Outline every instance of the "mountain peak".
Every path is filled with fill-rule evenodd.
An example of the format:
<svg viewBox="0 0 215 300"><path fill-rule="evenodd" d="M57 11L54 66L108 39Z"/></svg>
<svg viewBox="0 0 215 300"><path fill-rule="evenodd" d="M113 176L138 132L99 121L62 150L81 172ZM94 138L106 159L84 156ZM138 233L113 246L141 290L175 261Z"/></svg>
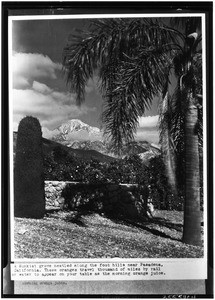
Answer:
<svg viewBox="0 0 215 300"><path fill-rule="evenodd" d="M101 140L102 138L102 133L99 128L91 126L85 123L78 119L71 119L59 126L56 130L57 131L54 137L53 136L54 140L69 141L78 139L79 140Z"/></svg>
<svg viewBox="0 0 215 300"><path fill-rule="evenodd" d="M100 133L100 129L96 127L93 127L85 123L78 119L72 119L62 124L62 125L58 127L59 128L57 129L63 133L68 133L74 131L79 131L83 130L88 132L89 133Z"/></svg>
<svg viewBox="0 0 215 300"><path fill-rule="evenodd" d="M89 125L78 119L73 119L69 120L65 123L76 124L78 125L79 124L83 126L89 126Z"/></svg>

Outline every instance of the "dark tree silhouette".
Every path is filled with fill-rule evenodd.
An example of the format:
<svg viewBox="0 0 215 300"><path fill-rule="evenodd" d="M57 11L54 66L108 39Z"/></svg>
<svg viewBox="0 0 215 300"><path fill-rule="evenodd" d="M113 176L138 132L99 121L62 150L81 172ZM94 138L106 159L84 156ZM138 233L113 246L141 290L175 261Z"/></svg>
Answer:
<svg viewBox="0 0 215 300"><path fill-rule="evenodd" d="M20 121L18 129L16 153L15 161L14 178L14 213L15 217L39 218L43 218L45 211L45 195L44 188L43 167L42 144L42 136L41 127L38 119L34 118L29 115Z"/></svg>

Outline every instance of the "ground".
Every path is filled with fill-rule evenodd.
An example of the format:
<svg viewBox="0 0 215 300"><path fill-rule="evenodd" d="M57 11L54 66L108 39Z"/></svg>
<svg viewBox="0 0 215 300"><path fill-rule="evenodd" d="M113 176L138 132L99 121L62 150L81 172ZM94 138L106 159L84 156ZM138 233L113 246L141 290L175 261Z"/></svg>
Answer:
<svg viewBox="0 0 215 300"><path fill-rule="evenodd" d="M111 258L115 257L124 258L192 258L203 257L203 247L187 245L181 242L182 232L183 212L173 211L156 211L153 219L146 222L137 222L113 220L95 213L82 216L77 219L72 212L59 211L46 213L45 219L35 220L37 219L15 218L15 258Z"/></svg>

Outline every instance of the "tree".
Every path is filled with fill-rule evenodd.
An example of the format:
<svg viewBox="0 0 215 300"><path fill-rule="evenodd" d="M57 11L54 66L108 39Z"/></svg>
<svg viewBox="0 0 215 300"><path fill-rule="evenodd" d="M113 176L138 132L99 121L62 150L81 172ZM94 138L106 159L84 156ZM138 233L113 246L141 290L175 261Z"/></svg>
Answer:
<svg viewBox="0 0 215 300"><path fill-rule="evenodd" d="M199 245L201 234L200 230L199 209L200 205L198 189L199 183L198 145L196 131L197 118L196 99L197 95L195 69L198 63L195 63L195 56L201 39L196 31L196 24L199 24L199 18L182 18L185 22L185 33L163 24L160 20L147 19L109 19L95 21L91 32L85 32L80 36L74 36L71 44L65 47L63 64L65 68L68 83L72 92L77 92L77 103L81 104L84 100L84 94L85 86L89 78L93 76L95 70L99 73L101 91L105 102L105 109L102 116L105 127L105 133L109 135L115 148L119 154L124 144L134 139L134 133L137 127L139 116L143 115L146 108L150 107L155 95L164 94L164 99L168 91L172 69L174 69L179 78L180 96L187 108L184 120L185 172L186 184L185 191L186 195L183 242ZM170 178L174 179L175 173L173 166L174 160L169 160L172 173ZM180 67L182 73L178 75ZM168 142L169 152L171 148ZM193 226L189 227L192 222Z"/></svg>
<svg viewBox="0 0 215 300"><path fill-rule="evenodd" d="M184 220L183 241L190 244L201 245L201 223L200 200L200 165L199 161L202 144L202 112L201 108L202 88L202 68L201 45L201 36L200 31L201 23L201 19L197 18L187 18L186 22L182 19L181 25L185 30L185 39L183 47L179 52L174 55L173 62L174 71L177 79L177 85L174 93L171 97L167 92L163 99L161 113L161 141L169 175L172 184L178 187L185 199L184 212Z"/></svg>
<svg viewBox="0 0 215 300"><path fill-rule="evenodd" d="M44 187L43 166L42 143L42 133L40 124L37 118L29 116L22 119L19 124L17 138L16 155L15 159L14 178L14 213L15 217L40 218L44 217L45 209L45 194Z"/></svg>

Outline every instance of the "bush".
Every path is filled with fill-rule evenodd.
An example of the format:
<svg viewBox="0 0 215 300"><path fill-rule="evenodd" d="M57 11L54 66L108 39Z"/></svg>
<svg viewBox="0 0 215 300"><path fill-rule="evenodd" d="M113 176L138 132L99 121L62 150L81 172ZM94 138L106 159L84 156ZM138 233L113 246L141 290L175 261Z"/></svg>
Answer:
<svg viewBox="0 0 215 300"><path fill-rule="evenodd" d="M116 184L122 183L131 184L137 184L145 188L149 189L149 197L156 209L173 210L183 210L183 192L176 197L173 192L171 186L169 185L167 176L165 172L165 167L161 156L152 158L147 167L138 155L132 155L128 156L123 159L119 159L109 162L100 162L95 159L88 161L83 161L74 157L69 157L66 155L59 148L45 159L46 180L54 180L75 181L92 184L99 184L103 183ZM59 155L55 155L57 151Z"/></svg>
<svg viewBox="0 0 215 300"><path fill-rule="evenodd" d="M70 210L78 210L78 211L83 213L87 211L88 212L96 211L97 212L102 211L103 207L103 203L105 196L105 186L104 186L100 184L93 184L91 185L83 183L84 184L72 185L68 184L64 189L62 192L62 195L65 199L65 204L68 208Z"/></svg>
<svg viewBox="0 0 215 300"><path fill-rule="evenodd" d="M14 176L14 213L16 217L20 217L43 218L45 211L45 197L44 186L43 167L42 144L42 136L41 127L39 121L35 118L28 116L21 120L18 129L16 153L15 161Z"/></svg>
<svg viewBox="0 0 215 300"><path fill-rule="evenodd" d="M86 183L70 184L68 183L62 191L62 195L65 199L65 204L68 210L75 211L80 216L94 212L104 214L110 218L143 220L143 219L147 218L147 213L148 209L147 205L148 191L147 187L133 186L129 188L125 186L124 187L113 184L104 184L100 183L96 184L84 184Z"/></svg>
<svg viewBox="0 0 215 300"><path fill-rule="evenodd" d="M166 174L166 169L163 161L161 157L159 156L154 158L153 157L150 161L149 169L149 178L148 182L150 187L150 197L156 209L173 210L183 210L183 206L184 202L183 198L180 194L180 190L178 190L179 194L175 195L168 181L168 178Z"/></svg>

